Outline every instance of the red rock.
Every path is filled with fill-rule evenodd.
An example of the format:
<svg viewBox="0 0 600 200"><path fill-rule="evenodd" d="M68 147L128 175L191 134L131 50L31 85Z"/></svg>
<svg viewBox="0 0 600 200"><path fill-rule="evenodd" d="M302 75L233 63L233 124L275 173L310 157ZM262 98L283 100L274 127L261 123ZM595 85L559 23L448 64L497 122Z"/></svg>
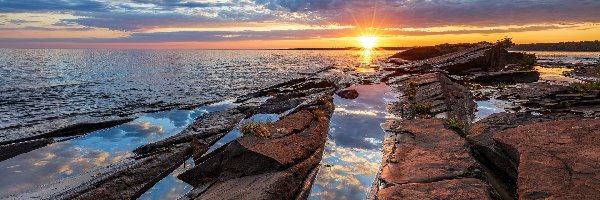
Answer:
<svg viewBox="0 0 600 200"><path fill-rule="evenodd" d="M429 183L415 183L405 184L397 186L393 186L379 190L378 199L386 200L391 199L414 200L435 199L458 200L473 199L471 200L491 199L488 194L487 184L478 179L470 178L466 178L460 179L447 180Z"/></svg>
<svg viewBox="0 0 600 200"><path fill-rule="evenodd" d="M444 121L439 119L421 119L390 123L386 129L387 136L384 142L384 153L382 166L377 185L383 185L383 189L374 188L376 199L398 199L402 198L413 199L445 199L450 194L457 192L462 195L466 195L472 191L476 191L469 195L478 199L488 198L487 185L478 180L472 181L465 181L461 178L479 176L478 165L474 158L470 156L466 141L456 133L444 127Z"/></svg>
<svg viewBox="0 0 600 200"><path fill-rule="evenodd" d="M493 139L518 161L518 193L519 199L596 199L600 198L600 145L600 119L589 120L580 119L576 120L562 120L530 124L506 130L495 135Z"/></svg>
<svg viewBox="0 0 600 200"><path fill-rule="evenodd" d="M336 94L341 97L347 99L356 99L359 95L359 94L356 90L352 89L348 90L344 90L340 91L337 93Z"/></svg>

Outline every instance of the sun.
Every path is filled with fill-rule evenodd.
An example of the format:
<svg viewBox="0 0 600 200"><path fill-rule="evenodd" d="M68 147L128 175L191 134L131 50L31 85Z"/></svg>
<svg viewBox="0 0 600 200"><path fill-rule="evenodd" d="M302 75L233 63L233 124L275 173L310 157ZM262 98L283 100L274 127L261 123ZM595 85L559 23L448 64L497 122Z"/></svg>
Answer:
<svg viewBox="0 0 600 200"><path fill-rule="evenodd" d="M372 49L376 45L378 38L375 36L359 36L361 37L357 37L356 40L359 41L359 42L363 48L368 49Z"/></svg>

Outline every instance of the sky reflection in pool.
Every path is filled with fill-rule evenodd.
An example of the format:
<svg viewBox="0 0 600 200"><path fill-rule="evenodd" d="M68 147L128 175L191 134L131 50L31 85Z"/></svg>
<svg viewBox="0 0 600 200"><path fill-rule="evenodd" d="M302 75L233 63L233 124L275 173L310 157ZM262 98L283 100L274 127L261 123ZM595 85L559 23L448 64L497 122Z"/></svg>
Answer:
<svg viewBox="0 0 600 200"><path fill-rule="evenodd" d="M194 166L193 160L190 159L180 166L172 173L157 183L151 188L142 195L138 199L146 200L157 199L155 200L164 199L177 199L185 194L190 191L194 187L178 179L177 176L182 173ZM209 149L205 154L205 155L226 144L236 139L242 135L238 128L235 128L218 141L212 146ZM247 119L245 119L240 123L249 122L276 122L280 117L276 114L257 114Z"/></svg>
<svg viewBox="0 0 600 200"><path fill-rule="evenodd" d="M496 113L500 113L507 112L507 110L515 106L511 103L507 101L495 99L488 99L490 100L480 101L476 101L477 105L477 111L476 113L474 122L476 122L489 116Z"/></svg>
<svg viewBox="0 0 600 200"><path fill-rule="evenodd" d="M380 124L395 117L387 112L387 104L395 101L396 97L391 88L383 83L375 85L363 85L350 87L359 91L359 98L352 100L344 99L338 96L333 97L336 108L331 120L328 140L319 172L313 185L309 199L365 199L378 170L382 155L382 145L384 133Z"/></svg>
<svg viewBox="0 0 600 200"><path fill-rule="evenodd" d="M86 135L54 144L11 158L0 163L0 185L0 197L15 193L22 192L33 187L85 172L94 168L111 164L133 155L131 151L141 145L157 141L178 133L190 124L198 117L206 113L225 109L232 106L230 100L190 110L175 110L146 114L129 123L102 130L92 132Z"/></svg>

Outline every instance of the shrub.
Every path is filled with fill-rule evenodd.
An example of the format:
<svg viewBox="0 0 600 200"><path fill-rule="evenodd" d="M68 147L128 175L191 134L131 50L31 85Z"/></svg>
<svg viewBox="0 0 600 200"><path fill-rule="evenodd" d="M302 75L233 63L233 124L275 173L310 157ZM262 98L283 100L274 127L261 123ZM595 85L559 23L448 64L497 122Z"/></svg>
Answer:
<svg viewBox="0 0 600 200"><path fill-rule="evenodd" d="M537 60L536 59L536 55L534 54L523 53L523 57L519 60L518 64L521 66L528 67L534 66L535 65Z"/></svg>
<svg viewBox="0 0 600 200"><path fill-rule="evenodd" d="M267 128L268 123L258 122L247 122L242 124L241 124L239 130L244 134L251 134L257 137L262 138L266 138L270 136L270 134Z"/></svg>
<svg viewBox="0 0 600 200"><path fill-rule="evenodd" d="M416 82L412 81L409 83L408 92L407 90L408 99L411 100L415 100L416 96Z"/></svg>
<svg viewBox="0 0 600 200"><path fill-rule="evenodd" d="M414 110L416 114L421 115L427 115L431 113L432 105L428 103L418 103L414 106Z"/></svg>
<svg viewBox="0 0 600 200"><path fill-rule="evenodd" d="M512 42L512 38L506 37L505 37L502 39L497 41L496 44L500 47L504 49L507 49L512 47L515 46L515 43Z"/></svg>

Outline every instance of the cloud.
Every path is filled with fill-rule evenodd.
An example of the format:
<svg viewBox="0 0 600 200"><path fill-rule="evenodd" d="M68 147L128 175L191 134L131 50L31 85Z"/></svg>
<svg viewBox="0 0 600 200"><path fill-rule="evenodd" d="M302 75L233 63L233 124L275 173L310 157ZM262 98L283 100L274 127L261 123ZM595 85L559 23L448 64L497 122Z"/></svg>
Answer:
<svg viewBox="0 0 600 200"><path fill-rule="evenodd" d="M376 21L385 21L384 27L426 27L456 25L475 25L482 26L566 22L595 22L600 21L600 1L592 0L574 0L570 1L550 0L507 0L499 1L477 0L377 0L373 1L355 0L342 1L338 0L307 0L303 1L297 0L255 0L269 9L279 10L283 9L293 12L305 12L309 11L322 16L330 21L337 22L344 25L371 24L374 15Z"/></svg>
<svg viewBox="0 0 600 200"><path fill-rule="evenodd" d="M205 42L228 41L265 40L296 40L326 38L335 38L349 36L344 33L353 33L358 31L349 27L344 29L318 29L296 30L249 31L188 31L166 32L144 33L133 33L126 37L112 38L42 38L20 39L0 39L0 42L58 42L81 43L152 43L175 42ZM548 30L567 28L576 28L580 25L542 25L538 26L533 26L515 27L500 29L495 28L491 29L452 30L440 31L414 30L395 29L389 30L383 30L378 33L384 36L422 36L452 34L480 34L507 33ZM339 135L343 145L356 146L363 148L371 148L372 144L364 141L362 136L357 138L349 137L345 135ZM0 30L46 30L50 31L55 30L65 30L82 31L91 29L86 27L80 28L55 28L33 27L25 27L23 28L0 28Z"/></svg>
<svg viewBox="0 0 600 200"><path fill-rule="evenodd" d="M198 8L217 7L230 6L234 4L230 3L220 2L198 2L190 1L158 0L134 0L132 1L136 3L147 4L151 4L159 7L168 8L178 7L191 8Z"/></svg>
<svg viewBox="0 0 600 200"><path fill-rule="evenodd" d="M0 12L24 12L47 11L80 11L101 12L105 12L109 11L109 7L105 4L101 2L92 0L30 0L24 1L4 0L0 0Z"/></svg>
<svg viewBox="0 0 600 200"><path fill-rule="evenodd" d="M40 22L38 21L33 21L18 19L14 19L10 20L6 20L6 22L18 25L28 23Z"/></svg>

